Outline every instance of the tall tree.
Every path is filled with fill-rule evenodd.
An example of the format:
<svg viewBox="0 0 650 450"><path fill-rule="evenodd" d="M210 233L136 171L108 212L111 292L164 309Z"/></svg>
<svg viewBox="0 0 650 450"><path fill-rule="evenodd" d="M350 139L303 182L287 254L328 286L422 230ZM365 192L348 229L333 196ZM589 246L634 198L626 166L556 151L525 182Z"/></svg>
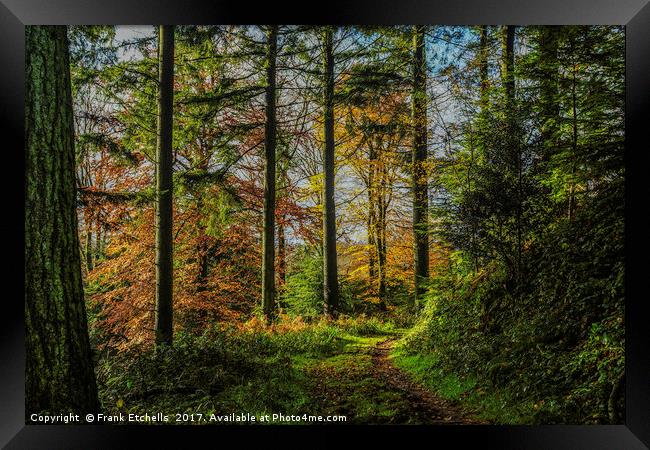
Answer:
<svg viewBox="0 0 650 450"><path fill-rule="evenodd" d="M515 229L516 233L515 254L515 276L518 282L521 274L521 265L523 246L523 174L523 165L521 149L516 130L515 81L515 57L514 52L515 26L508 25L503 27L502 34L502 58L501 62L502 78L502 83L504 87L505 103L504 108L506 116L507 142L507 150L510 154L513 162L512 171L516 180L515 195Z"/></svg>
<svg viewBox="0 0 650 450"><path fill-rule="evenodd" d="M172 142L173 106L174 37L174 26L163 25L159 27L158 45L159 61L158 100L156 176L156 316L155 320L156 344L171 344L173 335L173 165Z"/></svg>
<svg viewBox="0 0 650 450"><path fill-rule="evenodd" d="M97 390L89 341L82 283L81 264L76 207L76 184L73 118L67 31L65 26L27 26L26 31L26 132L25 292L26 348L26 414L44 411L50 413L79 412L95 412L98 408Z"/></svg>
<svg viewBox="0 0 650 450"><path fill-rule="evenodd" d="M571 98L570 102L571 108L571 135L570 170L568 194L567 216L569 220L572 220L575 212L575 182L577 166L577 158L579 143L579 134L578 130L579 126L578 107L578 64L574 59L570 72L570 86ZM570 38L569 43L572 54L575 54L576 38Z"/></svg>
<svg viewBox="0 0 650 450"><path fill-rule="evenodd" d="M377 215L375 228L376 232L376 247L378 274L378 290L379 306L381 310L386 311L386 282L387 260L387 212L388 204L386 192L389 188L386 157L384 157L377 169L377 184L378 192L376 196ZM378 138L378 147L383 151L381 138Z"/></svg>
<svg viewBox="0 0 650 450"><path fill-rule="evenodd" d="M484 113L487 109L489 102L489 58L488 27L485 25L481 25L479 31L479 61L480 83L480 100L481 112Z"/></svg>
<svg viewBox="0 0 650 450"><path fill-rule="evenodd" d="M267 32L266 77L266 89L265 93L266 101L265 144L264 200L264 220L262 262L263 269L262 274L263 310L267 321L272 322L275 308L275 216L276 194L276 67L278 26L270 26Z"/></svg>
<svg viewBox="0 0 650 450"><path fill-rule="evenodd" d="M277 226L278 238L278 281L281 287L286 283L287 264L286 253L287 249L286 242L285 218L281 216ZM286 194L286 180L287 178L285 169L281 171L280 178L280 182L282 185L283 190Z"/></svg>
<svg viewBox="0 0 650 450"><path fill-rule="evenodd" d="M376 206L375 183L375 175L377 163L377 155L374 146L370 140L370 145L368 145L368 169L367 180L368 202L367 225L367 240L369 248L368 255L369 260L368 264L370 281L374 282L376 275L377 254L376 225L377 221Z"/></svg>
<svg viewBox="0 0 650 450"><path fill-rule="evenodd" d="M502 81L505 93L506 107L511 107L514 102L515 91L514 62L514 49L515 27L510 25L502 27L502 52L501 69ZM510 111L506 111L507 114Z"/></svg>
<svg viewBox="0 0 650 450"><path fill-rule="evenodd" d="M425 34L425 27L418 25L413 27L412 47L413 61L411 107L413 134L412 161L413 218L414 248L414 306L417 308L424 292L424 282L428 279L429 273L428 242L428 184L427 173L425 165L427 156L427 116Z"/></svg>
<svg viewBox="0 0 650 450"><path fill-rule="evenodd" d="M287 266L287 247L286 224L287 218L283 208L278 214L277 234L278 232L278 259L277 263L278 279L278 283L282 288L286 284ZM289 168L289 152L285 143L278 157L278 186L278 191L282 201L285 205L289 200L289 176L288 172Z"/></svg>
<svg viewBox="0 0 650 450"><path fill-rule="evenodd" d="M542 156L542 161L547 162L554 146L554 142L559 128L560 117L560 104L558 96L559 92L559 68L558 59L559 29L555 26L544 26L540 28L538 37L539 51L540 101L541 105L540 118L541 132L544 148Z"/></svg>
<svg viewBox="0 0 650 450"><path fill-rule="evenodd" d="M323 245L324 303L326 316L335 316L339 301L337 266L336 233L336 220L334 196L334 165L335 153L334 130L334 65L333 42L333 28L325 27L322 32L323 46L323 89L324 127L323 167L324 173L323 231Z"/></svg>

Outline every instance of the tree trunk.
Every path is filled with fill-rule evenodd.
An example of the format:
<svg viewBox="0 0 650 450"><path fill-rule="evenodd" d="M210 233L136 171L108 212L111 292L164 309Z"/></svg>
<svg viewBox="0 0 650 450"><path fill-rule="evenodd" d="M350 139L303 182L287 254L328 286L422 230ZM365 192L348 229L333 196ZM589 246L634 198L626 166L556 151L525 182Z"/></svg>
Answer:
<svg viewBox="0 0 650 450"><path fill-rule="evenodd" d="M333 31L331 27L326 27L323 31L323 75L324 93L323 97L324 115L324 131L325 143L323 151L324 175L323 235L323 252L324 262L323 266L324 276L324 298L325 314L330 317L335 316L338 307L339 299L337 269L336 233L336 219L334 197L334 164L335 154L334 131L334 68L333 45Z"/></svg>
<svg viewBox="0 0 650 450"><path fill-rule="evenodd" d="M413 192L413 222L414 244L414 307L418 308L424 293L424 284L429 277L428 244L428 182L425 164L427 155L426 65L424 35L425 31L425 26L414 26L413 33L413 81L411 105L413 136L412 162L413 170L412 186Z"/></svg>
<svg viewBox="0 0 650 450"><path fill-rule="evenodd" d="M96 224L96 239L94 255L94 265L98 264L102 257L102 253L103 249L102 245L103 233L101 219L101 215L99 211L96 216L97 217Z"/></svg>
<svg viewBox="0 0 650 450"><path fill-rule="evenodd" d="M171 344L173 335L173 179L172 131L173 119L173 80L174 58L174 26L165 25L159 27L159 87L157 137L156 212L156 315L155 320L156 344Z"/></svg>
<svg viewBox="0 0 650 450"><path fill-rule="evenodd" d="M576 159L578 143L578 125L577 102L577 81L576 76L577 70L577 64L574 63L572 75L572 87L571 91L572 95L572 144L571 165L571 176L569 180L569 191L567 213L568 218L570 221L573 219L575 206L575 181L574 179L576 171Z"/></svg>
<svg viewBox="0 0 650 450"><path fill-rule="evenodd" d="M511 108L514 102L515 89L514 66L514 48L515 26L504 26L502 34L502 79L504 87L506 103L506 108Z"/></svg>
<svg viewBox="0 0 650 450"><path fill-rule="evenodd" d="M514 48L515 30L515 26L503 26L502 35L502 83L504 87L505 103L505 111L507 119L508 136L514 173L517 179L517 196L516 201L515 224L516 241L514 271L514 278L519 285L521 274L521 266L523 243L522 215L523 209L523 193L522 189L523 183L523 176L522 157L518 140L516 133L515 102Z"/></svg>
<svg viewBox="0 0 650 450"><path fill-rule="evenodd" d="M286 281L286 238L285 227L283 222L278 222L278 279L280 285L285 285Z"/></svg>
<svg viewBox="0 0 650 450"><path fill-rule="evenodd" d="M96 412L98 408L97 390L88 333L83 292L76 206L76 185L73 117L67 33L66 26L26 26L26 71L25 136L26 142L25 283L26 365L25 371L26 417L33 413L46 412L52 414L73 412L78 414Z"/></svg>
<svg viewBox="0 0 650 450"><path fill-rule="evenodd" d="M264 221L262 263L263 267L262 278L263 300L263 309L267 322L273 321L275 313L275 227L276 179L276 78L277 26L271 26L267 34L266 89L265 153L264 194Z"/></svg>
<svg viewBox="0 0 650 450"><path fill-rule="evenodd" d="M368 181L368 213L367 220L368 252L369 280L371 284L374 284L376 276L376 260L377 256L376 247L376 206L375 183L375 175L377 158L373 143L370 141L368 158L369 162Z"/></svg>
<svg viewBox="0 0 650 450"><path fill-rule="evenodd" d="M206 228L202 221L197 217L195 229L196 229L197 243L195 250L195 255L198 266L195 282L197 288L197 292L205 292L207 289L207 280L209 272L209 260L208 256L209 248L208 239L206 233ZM203 201L201 196L199 193L196 197L196 207L199 215L202 214L203 206Z"/></svg>
<svg viewBox="0 0 650 450"><path fill-rule="evenodd" d="M285 216L281 210L278 215L278 223L277 227L278 237L278 261L277 263L278 279L279 284L283 287L286 283L287 264L286 255L286 239ZM280 173L278 178L280 183L279 190L280 194L285 202L288 200L288 160L289 156L286 151L282 151L280 156L279 167ZM281 305L280 301L277 305Z"/></svg>
<svg viewBox="0 0 650 450"><path fill-rule="evenodd" d="M480 84L480 99L481 113L485 114L487 110L489 101L488 92L489 94L489 84L488 45L488 28L484 24L480 29L479 58Z"/></svg>
<svg viewBox="0 0 650 450"><path fill-rule="evenodd" d="M92 271L94 267L93 264L93 259L92 236L92 232L88 221L86 221L86 228L87 230L85 234L85 240L84 253L87 270L88 272Z"/></svg>
<svg viewBox="0 0 650 450"><path fill-rule="evenodd" d="M387 205L386 196L387 176L385 163L382 163L379 170L380 180L378 200L378 216L376 229L377 241L378 280L378 288L379 306L382 311L386 311L386 265L387 255L386 232L386 213Z"/></svg>
<svg viewBox="0 0 650 450"><path fill-rule="evenodd" d="M555 146L555 138L558 129L560 116L560 105L558 100L559 86L558 49L558 29L554 26L543 26L540 31L540 57L542 76L540 82L541 126L541 133L544 149L541 160L547 163Z"/></svg>

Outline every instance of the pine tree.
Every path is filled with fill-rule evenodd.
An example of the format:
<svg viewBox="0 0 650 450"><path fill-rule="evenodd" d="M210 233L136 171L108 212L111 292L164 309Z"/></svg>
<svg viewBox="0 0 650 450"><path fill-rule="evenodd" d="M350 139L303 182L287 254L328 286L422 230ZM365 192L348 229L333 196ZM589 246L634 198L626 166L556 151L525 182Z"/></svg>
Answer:
<svg viewBox="0 0 650 450"><path fill-rule="evenodd" d="M336 218L334 196L334 160L335 156L334 127L334 65L333 42L333 28L325 27L322 32L323 58L323 112L325 140L323 150L324 189L323 198L323 244L324 296L325 314L330 317L335 315L338 307L339 297L337 266L336 233Z"/></svg>
<svg viewBox="0 0 650 450"><path fill-rule="evenodd" d="M26 416L37 412L60 413L72 412L79 413L97 412L98 407L97 391L88 333L81 272L81 261L76 210L76 187L73 118L67 31L65 26L27 26L26 31L26 181L25 242L26 404Z"/></svg>
<svg viewBox="0 0 650 450"><path fill-rule="evenodd" d="M173 178L172 130L173 118L173 83L174 61L174 26L163 25L159 26L159 81L156 174L156 315L155 319L156 343L171 345L173 336Z"/></svg>
<svg viewBox="0 0 650 450"><path fill-rule="evenodd" d="M276 63L278 26L271 26L267 32L266 91L265 151L264 194L264 222L262 252L262 273L263 311L268 322L272 322L275 311L275 297L276 293L275 278L275 217L276 195L276 113L275 109L276 99Z"/></svg>
<svg viewBox="0 0 650 450"><path fill-rule="evenodd" d="M412 115L413 138L412 161L413 219L414 247L414 271L415 275L414 305L417 309L424 293L424 284L429 277L428 212L428 181L426 168L427 150L426 75L425 26L413 26L413 44Z"/></svg>

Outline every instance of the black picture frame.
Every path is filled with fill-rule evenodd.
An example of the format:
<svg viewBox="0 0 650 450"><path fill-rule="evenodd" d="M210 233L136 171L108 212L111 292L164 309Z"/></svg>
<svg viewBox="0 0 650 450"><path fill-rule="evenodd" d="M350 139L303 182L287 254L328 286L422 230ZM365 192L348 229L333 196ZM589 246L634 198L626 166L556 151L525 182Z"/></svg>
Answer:
<svg viewBox="0 0 650 450"><path fill-rule="evenodd" d="M244 440L252 436L285 446L334 447L342 430L363 434L365 443L407 442L428 447L455 448L465 445L504 449L639 449L650 447L650 327L646 323L648 317L646 271L649 246L647 213L650 191L647 175L650 151L645 133L650 124L650 6L647 0L460 0L434 1L400 0L327 1L320 4L295 4L277 1L262 7L249 2L226 0L199 1L145 0L0 0L0 111L2 128L3 204L9 208L0 222L4 235L4 261L15 271L2 283L0 318L0 444L9 448L123 448L143 445L161 447L188 448L190 438L200 437L216 445L226 445L225 436ZM160 24L173 24L436 24L459 25L488 24L598 24L625 25L626 29L626 347L626 425L606 426L455 426L433 427L404 426L394 427L365 426L303 427L221 427L151 426L24 425L24 275L21 264L24 254L24 26L42 24Z"/></svg>

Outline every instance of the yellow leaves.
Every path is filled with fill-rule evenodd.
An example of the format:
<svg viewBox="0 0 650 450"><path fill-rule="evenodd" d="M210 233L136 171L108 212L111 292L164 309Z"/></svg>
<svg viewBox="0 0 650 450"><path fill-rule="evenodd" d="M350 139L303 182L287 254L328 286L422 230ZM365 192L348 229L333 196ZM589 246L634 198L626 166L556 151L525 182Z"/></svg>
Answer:
<svg viewBox="0 0 650 450"><path fill-rule="evenodd" d="M240 332L266 333L284 334L294 332L300 332L313 325L307 324L301 316L289 316L283 312L279 312L277 319L274 323L268 325L262 317L255 316L244 323L237 324L237 327Z"/></svg>
<svg viewBox="0 0 650 450"><path fill-rule="evenodd" d="M309 184L309 190L313 192L319 192L319 193L323 190L324 182L324 174L323 172L310 176L308 180Z"/></svg>
<svg viewBox="0 0 650 450"><path fill-rule="evenodd" d="M438 169L441 164L442 163L432 158L427 159L427 160L420 163L427 176L430 177L437 172L438 172Z"/></svg>

